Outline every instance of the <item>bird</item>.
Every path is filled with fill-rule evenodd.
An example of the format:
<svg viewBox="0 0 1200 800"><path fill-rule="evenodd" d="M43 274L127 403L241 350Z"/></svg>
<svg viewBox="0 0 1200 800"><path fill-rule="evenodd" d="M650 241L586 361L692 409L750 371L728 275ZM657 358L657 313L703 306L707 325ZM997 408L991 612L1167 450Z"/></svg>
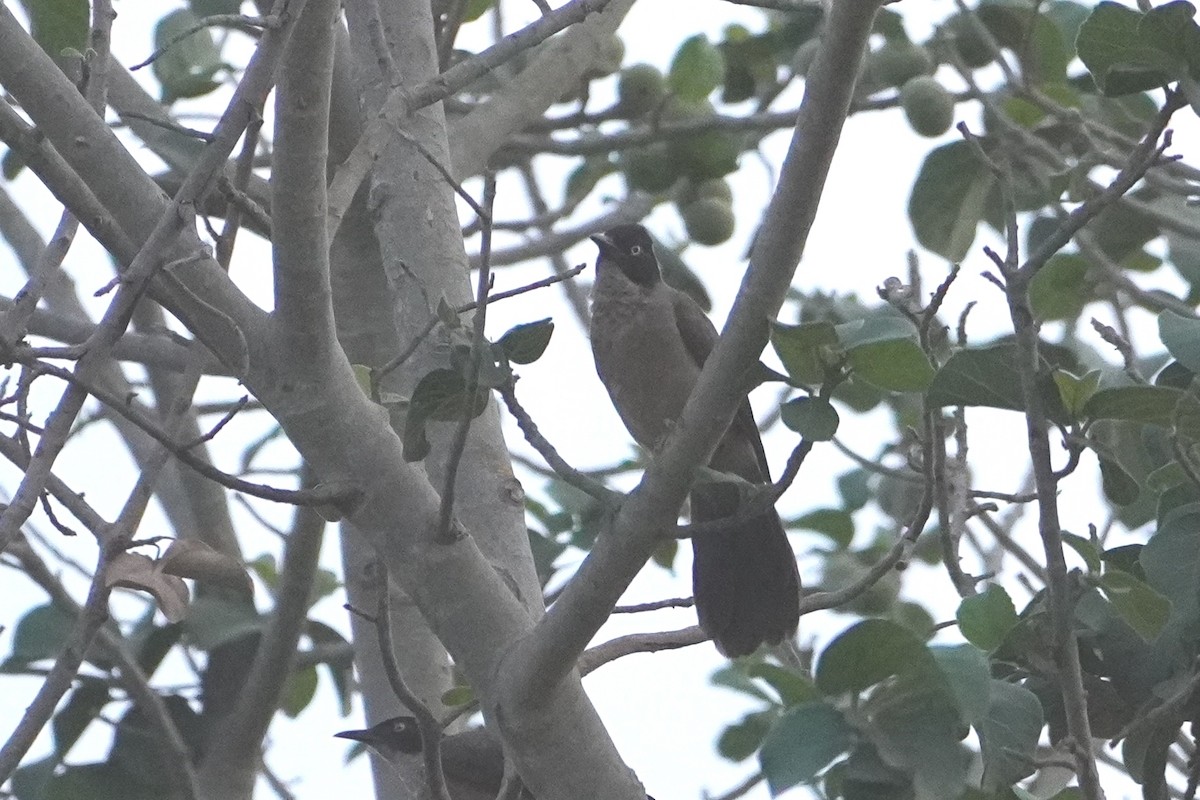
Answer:
<svg viewBox="0 0 1200 800"><path fill-rule="evenodd" d="M504 775L504 753L499 741L486 727L475 727L443 738L441 744L442 769L451 800L495 800L500 791ZM413 716L401 715L383 721L370 728L337 732L333 736L361 742L395 768L402 767L405 757L422 753L422 741L417 721ZM535 800L523 785L518 796L520 800ZM656 800L652 795L646 795L646 800Z"/></svg>
<svg viewBox="0 0 1200 800"><path fill-rule="evenodd" d="M504 754L499 740L483 727L476 727L443 738L441 742L442 771L452 800L495 800L504 778ZM411 716L401 715L383 721L367 729L340 731L333 736L360 742L370 748L394 768L402 768L406 757L422 753L422 740L416 719ZM522 790L521 798L530 800L528 793Z"/></svg>
<svg viewBox="0 0 1200 800"><path fill-rule="evenodd" d="M641 224L625 224L590 237L599 249L593 293L590 335L596 370L626 428L638 444L651 451L660 445L682 411L720 334L699 305L691 297L663 283L651 236ZM752 653L763 643L775 644L796 633L799 617L800 582L795 556L777 512L772 506L759 513L738 515L746 493L734 482L700 482L690 493L692 522L723 521L693 537L693 592L700 625L722 655L734 657ZM732 422L715 449L708 467L737 476L752 484L767 484L771 479L761 439L749 402L744 397Z"/></svg>

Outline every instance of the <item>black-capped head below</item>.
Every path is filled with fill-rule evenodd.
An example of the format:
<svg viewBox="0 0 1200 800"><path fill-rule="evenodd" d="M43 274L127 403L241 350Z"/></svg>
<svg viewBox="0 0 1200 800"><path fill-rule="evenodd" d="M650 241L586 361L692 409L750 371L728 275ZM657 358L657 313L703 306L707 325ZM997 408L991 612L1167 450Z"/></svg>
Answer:
<svg viewBox="0 0 1200 800"><path fill-rule="evenodd" d="M600 253L597 263L598 272L614 266L633 282L643 286L653 286L661 280L659 266L654 253L652 237L644 227L638 224L627 224L615 227L603 233L590 237L599 249Z"/></svg>

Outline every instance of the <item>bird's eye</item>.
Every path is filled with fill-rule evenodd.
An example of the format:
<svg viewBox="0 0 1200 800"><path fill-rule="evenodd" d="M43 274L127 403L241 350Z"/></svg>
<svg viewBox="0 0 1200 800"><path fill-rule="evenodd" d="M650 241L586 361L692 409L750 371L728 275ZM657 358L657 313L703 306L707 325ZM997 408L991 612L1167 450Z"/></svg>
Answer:
<svg viewBox="0 0 1200 800"><path fill-rule="evenodd" d="M643 250L642 245L633 245L630 249L630 255L637 256L642 254Z"/></svg>

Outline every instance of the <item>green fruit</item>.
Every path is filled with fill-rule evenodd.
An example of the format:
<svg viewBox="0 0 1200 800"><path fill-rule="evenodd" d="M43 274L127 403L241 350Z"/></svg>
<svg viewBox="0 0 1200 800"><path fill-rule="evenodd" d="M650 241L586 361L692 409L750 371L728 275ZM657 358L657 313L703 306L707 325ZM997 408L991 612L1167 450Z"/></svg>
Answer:
<svg viewBox="0 0 1200 800"><path fill-rule="evenodd" d="M676 205L681 208L703 198L714 198L731 205L732 201L732 191L727 181L721 178L712 178L697 183L689 179L679 183L675 198Z"/></svg>
<svg viewBox="0 0 1200 800"><path fill-rule="evenodd" d="M725 131L713 130L689 136L672 138L668 143L669 153L678 174L685 175L697 182L712 178L719 178L737 170L737 158L741 151L739 136ZM715 116L715 111L712 105L706 101L695 103L672 98L664 107L661 118L665 122L701 120Z"/></svg>
<svg viewBox="0 0 1200 800"><path fill-rule="evenodd" d="M625 48L623 41L614 34L602 44L598 58L584 75L585 79L592 79L612 75L619 70L624 56Z"/></svg>
<svg viewBox="0 0 1200 800"><path fill-rule="evenodd" d="M932 57L924 47L908 43L891 42L869 55L867 68L870 79L877 85L881 87L901 86L911 79L918 76L931 74L934 70L934 62Z"/></svg>
<svg viewBox="0 0 1200 800"><path fill-rule="evenodd" d="M607 157L593 157L586 160L568 176L565 189L565 201L569 206L579 202L590 193L600 180L613 171L613 166Z"/></svg>
<svg viewBox="0 0 1200 800"><path fill-rule="evenodd" d="M700 199L679 209L682 218L689 236L694 242L705 245L715 245L725 242L732 236L735 222L731 205L717 198L709 197Z"/></svg>
<svg viewBox="0 0 1200 800"><path fill-rule="evenodd" d="M644 147L634 148L623 152L619 159L619 166L624 173L628 186L633 189L638 189L653 194L667 191L673 186L679 175L667 145L663 143L656 143Z"/></svg>
<svg viewBox="0 0 1200 800"><path fill-rule="evenodd" d="M913 79L904 84L900 92L900 101L910 125L914 131L923 136L936 137L946 132L953 122L955 106L953 96L932 77L922 76Z"/></svg>
<svg viewBox="0 0 1200 800"><path fill-rule="evenodd" d="M702 34L697 34L684 41L675 54L669 72L668 79L671 90L678 97L692 101L704 100L725 78L725 59L721 51Z"/></svg>
<svg viewBox="0 0 1200 800"><path fill-rule="evenodd" d="M845 552L829 554L822 568L821 590L826 591L835 591L848 587L865 577L870 568L870 562L864 559L864 554ZM901 588L901 578L895 570L891 570L862 594L849 601L842 609L865 616L881 615L888 612L897 599Z"/></svg>
<svg viewBox="0 0 1200 800"><path fill-rule="evenodd" d="M629 117L641 116L654 110L661 104L667 93L665 78L657 68L647 64L637 64L622 70L618 79L617 94L618 98L617 107L622 114Z"/></svg>
<svg viewBox="0 0 1200 800"><path fill-rule="evenodd" d="M974 69L984 67L993 61L993 51L983 32L983 23L972 14L960 13L947 20L944 28L950 35L955 49L959 57L967 67Z"/></svg>

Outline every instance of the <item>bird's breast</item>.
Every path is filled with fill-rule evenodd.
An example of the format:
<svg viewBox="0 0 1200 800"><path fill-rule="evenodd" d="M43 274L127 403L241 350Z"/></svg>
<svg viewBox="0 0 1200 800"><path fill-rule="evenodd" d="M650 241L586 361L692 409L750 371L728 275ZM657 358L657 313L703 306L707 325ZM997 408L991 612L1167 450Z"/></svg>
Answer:
<svg viewBox="0 0 1200 800"><path fill-rule="evenodd" d="M659 445L681 412L699 376L699 368L685 347L676 323L669 295L666 291L622 290L608 292L599 284L594 296L591 331L592 347L598 374L623 422L636 441L644 447L652 449Z"/></svg>

